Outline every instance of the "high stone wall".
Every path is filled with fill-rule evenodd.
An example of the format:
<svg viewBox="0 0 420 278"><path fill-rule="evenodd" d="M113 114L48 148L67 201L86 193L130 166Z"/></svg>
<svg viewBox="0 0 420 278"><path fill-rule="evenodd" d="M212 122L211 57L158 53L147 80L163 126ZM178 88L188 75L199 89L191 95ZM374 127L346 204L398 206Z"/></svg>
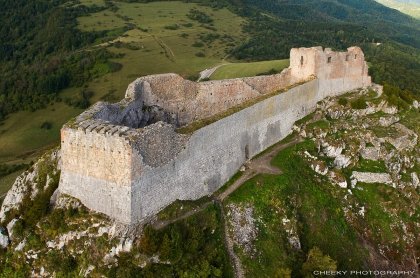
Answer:
<svg viewBox="0 0 420 278"><path fill-rule="evenodd" d="M185 80L174 74L160 75L141 78L129 85L126 99L116 104L98 103L62 128L62 154L63 164L59 191L80 199L87 207L104 213L124 223L135 223L146 219L177 199L195 199L212 193L232 177L249 157L254 156L288 135L294 122L312 112L317 102L328 96L334 96L353 89L370 85L370 78L367 74L365 63L354 63L354 68L336 72L318 66L321 60L333 53L316 48L292 50L291 67L278 75L198 83ZM322 76L264 100L187 135L178 134L175 128L192 121L216 114L245 101L286 87L294 81L300 81L304 78L314 77L314 72ZM313 69L295 68L295 56L305 52L314 53ZM348 54L337 54L329 63L344 63Z"/></svg>

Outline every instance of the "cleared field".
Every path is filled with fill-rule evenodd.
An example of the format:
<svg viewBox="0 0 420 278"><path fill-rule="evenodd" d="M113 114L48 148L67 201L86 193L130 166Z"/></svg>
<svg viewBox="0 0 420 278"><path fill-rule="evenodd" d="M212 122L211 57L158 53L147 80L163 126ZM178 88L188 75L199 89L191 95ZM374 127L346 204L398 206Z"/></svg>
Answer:
<svg viewBox="0 0 420 278"><path fill-rule="evenodd" d="M261 74L268 73L271 71L279 72L285 68L289 67L289 62L288 58L283 60L277 60L256 62L246 63L237 63L227 64L220 67L211 75L210 80L216 80L233 78L248 77L255 76Z"/></svg>
<svg viewBox="0 0 420 278"><path fill-rule="evenodd" d="M125 54L123 58L114 60L124 65L121 71L109 75L107 79L114 79L128 84L134 77L148 74L168 72L175 72L185 76L196 74L203 69L220 63L230 50L243 38L242 27L244 20L226 9L214 9L193 3L171 2L154 2L145 4L135 3L114 3L119 8L115 12L108 10L94 13L87 17L79 17L79 29L86 31L121 30L125 28L131 29L124 32L117 38L111 41L103 42L98 42L98 47L106 47L113 52ZM191 11L195 11L204 18L195 20L191 18Z"/></svg>
<svg viewBox="0 0 420 278"><path fill-rule="evenodd" d="M68 106L63 103L57 103L47 108L33 112L28 111L24 111L10 115L8 119L0 127L0 143L1 147L0 154L0 162L10 162L19 163L25 161L39 150L41 151L45 148L59 142L60 130L61 126L69 119L82 111ZM50 124L50 128L40 128L46 121Z"/></svg>
<svg viewBox="0 0 420 278"><path fill-rule="evenodd" d="M78 27L83 31L107 31L112 40L99 41L91 48L106 48L112 52L124 54L122 58L112 60L123 65L120 71L107 74L86 84L88 90L94 92L91 103L101 100L113 102L117 101L123 97L128 84L138 77L150 74L170 72L178 73L186 77L195 78L201 70L220 64L225 57L227 52L245 38L241 30L245 20L226 9L214 9L194 3L187 3L174 1L139 3L113 2L114 8L78 18ZM45 150L59 143L59 130L64 123L82 111L62 103L54 103L46 108L34 112L24 111L12 114L4 121L0 123L0 163L28 163L37 159ZM19 172L16 172L0 179L0 193L8 189ZM63 99L77 97L82 88L67 88L60 95ZM101 0L81 0L79 5L95 6L105 6L105 2ZM45 121L50 124L50 128L40 128ZM199 15L199 20L191 15L191 11L195 11L195 15Z"/></svg>

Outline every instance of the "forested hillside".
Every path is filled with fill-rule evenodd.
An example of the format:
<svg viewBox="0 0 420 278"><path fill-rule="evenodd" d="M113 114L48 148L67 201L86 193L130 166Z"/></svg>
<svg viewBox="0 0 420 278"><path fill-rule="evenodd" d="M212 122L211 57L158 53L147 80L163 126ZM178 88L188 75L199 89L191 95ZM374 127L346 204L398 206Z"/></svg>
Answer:
<svg viewBox="0 0 420 278"><path fill-rule="evenodd" d="M376 82L382 83L387 82L420 95L420 89L417 82L420 78L420 22L410 17L372 1L337 1L333 0L313 1L309 0L289 1L279 1L269 0L263 1L245 0L246 5L254 7L255 10L244 9L240 11L251 19L244 29L252 35L250 39L235 49L234 54L238 59L259 60L286 58L291 47L320 45L340 49L344 49L352 45L361 45L371 66L371 72Z"/></svg>
<svg viewBox="0 0 420 278"><path fill-rule="evenodd" d="M241 62L288 59L290 48L294 47L319 45L341 51L352 45L360 45L365 53L375 82L392 84L420 96L420 25L419 21L371 0L318 0L194 0L172 1L130 0L41 0L23 1L0 0L2 7L0 11L0 166L6 169L22 169L21 165L28 164L43 152L46 147L57 143L59 139L59 130L64 122L98 100L115 101L121 98L127 85L135 78L142 75L167 72L175 72L193 80L197 80L199 71L229 62ZM0 198L20 171L0 175Z"/></svg>
<svg viewBox="0 0 420 278"><path fill-rule="evenodd" d="M79 6L68 7L63 5L68 1L63 0L53 1L36 0L32 1L14 1L4 0L0 12L0 120L9 113L19 110L36 110L57 99L59 91L69 86L81 86L87 81L98 75L98 65L103 64L106 72L116 70L120 67L107 61L113 55L104 49L88 52L79 50L86 46L91 44L100 37L104 37L107 32L81 32L76 27L76 17L97 10L106 8ZM87 103L80 103L81 107L87 108Z"/></svg>
<svg viewBox="0 0 420 278"><path fill-rule="evenodd" d="M108 58L116 56L104 48L99 48L94 51L78 51L101 39L105 41L125 32L129 27L117 30L81 31L77 26L77 18L95 12L117 9L113 1L106 1L97 5L75 5L75 1L58 0L54 1L37 0L33 1L16 1L4 0L0 14L0 67L1 71L0 86L0 119L11 112L24 109L37 109L52 101L57 100L58 92L64 88L71 86L80 86L98 75L117 70L122 66L108 62ZM228 6L232 10L250 19L244 30L250 34L250 40L237 47L233 53L237 59L257 60L276 58L287 58L289 48L298 46L321 45L341 49L353 44L360 44L370 42L396 42L415 48L420 48L420 22L373 1L305 0L292 1L286 0L279 1L273 0L257 1L253 0L209 1L196 1L216 7ZM400 46L394 44L386 48L385 54L381 55L370 53L368 55L392 57L398 56ZM409 52L415 60L406 68L418 70L418 51L405 47L404 52ZM82 100L76 104L84 108L88 103L82 101L85 96L81 95ZM410 88L415 87L401 83L400 86ZM128 2L154 2L138 0ZM387 79L381 76L381 80Z"/></svg>

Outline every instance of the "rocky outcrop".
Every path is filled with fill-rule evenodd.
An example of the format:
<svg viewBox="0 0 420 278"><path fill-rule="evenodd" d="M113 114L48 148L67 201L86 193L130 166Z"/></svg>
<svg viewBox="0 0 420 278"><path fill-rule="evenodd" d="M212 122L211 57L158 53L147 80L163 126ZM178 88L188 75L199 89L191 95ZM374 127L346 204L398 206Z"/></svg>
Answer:
<svg viewBox="0 0 420 278"><path fill-rule="evenodd" d="M363 183L375 183L388 184L392 184L392 179L389 173L381 173L361 172L353 171L351 176L352 182L352 186L356 186L355 185L360 182Z"/></svg>
<svg viewBox="0 0 420 278"><path fill-rule="evenodd" d="M418 176L417 173L413 172L412 174L411 172L412 185L416 188L420 185L420 181Z"/></svg>
<svg viewBox="0 0 420 278"><path fill-rule="evenodd" d="M57 173L60 169L61 165L60 158L60 151L56 150L45 153L47 154L41 157L39 161L33 165L30 169L21 174L15 181L12 187L8 192L4 200L0 210L0 222L4 222L6 219L7 213L13 210L19 210L21 205L24 198L29 194L31 199L34 199L37 194L38 194L39 190L49 186L51 178L46 175L45 184L38 184L41 180L39 179L40 171L44 171L45 166L46 164L55 166L55 169L51 169L53 174Z"/></svg>
<svg viewBox="0 0 420 278"><path fill-rule="evenodd" d="M245 252L249 254L254 254L254 248L253 243L256 238L258 233L258 229L256 225L256 221L253 217L253 207L249 206L239 207L232 204L228 206L228 210L227 215L229 219L231 230L232 235L233 233L233 239L236 244L242 247Z"/></svg>
<svg viewBox="0 0 420 278"><path fill-rule="evenodd" d="M365 147L360 150L360 155L365 159L372 160L376 161L379 160L380 156L380 148L376 147Z"/></svg>
<svg viewBox="0 0 420 278"><path fill-rule="evenodd" d="M9 244L9 238L6 233L6 230L0 227L0 248L7 248Z"/></svg>
<svg viewBox="0 0 420 278"><path fill-rule="evenodd" d="M397 116L390 116L388 117L380 117L379 121L379 125L384 127L388 127L395 123L399 122L400 120L401 119Z"/></svg>

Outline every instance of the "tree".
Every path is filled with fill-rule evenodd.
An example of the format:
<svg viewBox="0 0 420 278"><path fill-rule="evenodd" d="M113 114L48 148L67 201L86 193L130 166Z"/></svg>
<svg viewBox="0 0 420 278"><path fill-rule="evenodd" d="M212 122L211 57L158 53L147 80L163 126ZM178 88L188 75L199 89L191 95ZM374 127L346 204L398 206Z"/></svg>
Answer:
<svg viewBox="0 0 420 278"><path fill-rule="evenodd" d="M321 250L317 247L314 247L309 251L308 256L306 261L302 266L301 272L303 277L314 277L313 272L317 270L322 271L336 271L337 269L337 262L332 259L327 255L324 255Z"/></svg>
<svg viewBox="0 0 420 278"><path fill-rule="evenodd" d="M275 278L290 278L291 276L291 270L288 268L282 268L278 269L275 273Z"/></svg>
<svg viewBox="0 0 420 278"><path fill-rule="evenodd" d="M169 238L167 234L165 234L163 238L162 243L160 247L160 258L164 260L169 258L170 256L171 247L171 243Z"/></svg>

